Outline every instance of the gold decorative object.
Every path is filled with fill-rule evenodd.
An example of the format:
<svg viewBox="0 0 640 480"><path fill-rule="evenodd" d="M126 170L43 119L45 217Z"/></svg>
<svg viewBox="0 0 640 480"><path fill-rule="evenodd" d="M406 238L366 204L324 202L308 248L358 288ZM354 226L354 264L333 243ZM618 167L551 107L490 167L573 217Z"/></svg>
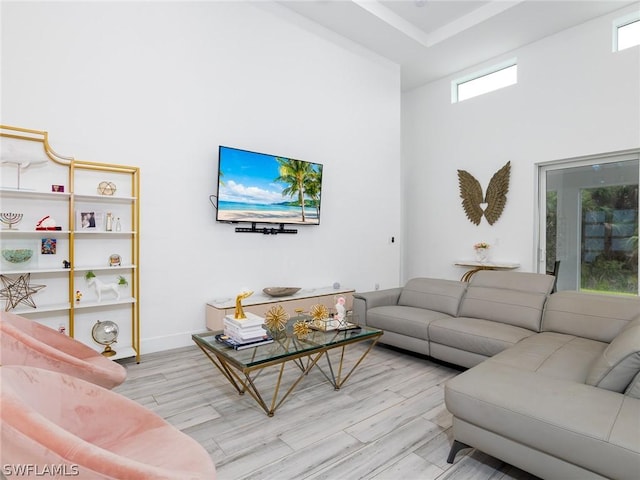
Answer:
<svg viewBox="0 0 640 480"><path fill-rule="evenodd" d="M112 182L107 181L103 181L99 183L97 190L100 195L106 195L111 196L115 194L116 190L116 185Z"/></svg>
<svg viewBox="0 0 640 480"><path fill-rule="evenodd" d="M509 189L510 169L510 162L507 162L503 167L494 174L489 183L484 198L480 183L471 174L464 170L458 170L458 175L460 194L462 201L462 205L469 220L476 225L479 225L483 214L491 226L498 220L502 213L506 204L506 195Z"/></svg>
<svg viewBox="0 0 640 480"><path fill-rule="evenodd" d="M312 306L309 313L312 318L313 323L315 327L325 330L326 324L327 319L329 318L329 314L328 310L326 306L321 304L317 304Z"/></svg>
<svg viewBox="0 0 640 480"><path fill-rule="evenodd" d="M285 330L287 322L289 319L289 315L284 309L281 305L275 305L268 310L265 316L265 324L268 330L272 332L276 332Z"/></svg>
<svg viewBox="0 0 640 480"><path fill-rule="evenodd" d="M236 298L234 317L236 319L245 319L247 318L244 312L241 302L243 299L247 298L253 294L253 291L246 291L239 294Z"/></svg>
<svg viewBox="0 0 640 480"><path fill-rule="evenodd" d="M304 321L296 321L293 325L293 333L298 337L303 337L307 336L310 332L310 328L308 323Z"/></svg>
<svg viewBox="0 0 640 480"><path fill-rule="evenodd" d="M329 314L328 310L326 306L321 304L317 304L312 306L310 310L310 314L313 320L320 320L328 318Z"/></svg>

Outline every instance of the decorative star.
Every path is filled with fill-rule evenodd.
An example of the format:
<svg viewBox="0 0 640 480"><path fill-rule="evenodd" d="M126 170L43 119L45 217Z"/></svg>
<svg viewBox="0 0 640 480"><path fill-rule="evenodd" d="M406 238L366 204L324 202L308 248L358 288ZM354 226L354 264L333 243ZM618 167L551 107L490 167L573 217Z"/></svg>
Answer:
<svg viewBox="0 0 640 480"><path fill-rule="evenodd" d="M5 311L8 311L14 308L21 303L36 309L36 305L31 296L40 290L46 287L46 285L30 285L30 272L19 276L16 280L4 275L0 275L0 280L4 287L0 292L0 298L6 299L5 306Z"/></svg>

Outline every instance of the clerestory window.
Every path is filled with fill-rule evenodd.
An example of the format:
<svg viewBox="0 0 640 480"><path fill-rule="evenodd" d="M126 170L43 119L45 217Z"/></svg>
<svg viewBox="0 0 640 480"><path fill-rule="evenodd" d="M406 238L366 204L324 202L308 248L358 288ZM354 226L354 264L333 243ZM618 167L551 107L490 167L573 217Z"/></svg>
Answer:
<svg viewBox="0 0 640 480"><path fill-rule="evenodd" d="M634 12L634 13L618 19L613 22L613 51L620 51L631 47L640 45L640 12Z"/></svg>
<svg viewBox="0 0 640 480"><path fill-rule="evenodd" d="M517 62L515 58L506 62L501 63L473 73L452 82L452 103L456 103L493 91L512 85L517 84Z"/></svg>

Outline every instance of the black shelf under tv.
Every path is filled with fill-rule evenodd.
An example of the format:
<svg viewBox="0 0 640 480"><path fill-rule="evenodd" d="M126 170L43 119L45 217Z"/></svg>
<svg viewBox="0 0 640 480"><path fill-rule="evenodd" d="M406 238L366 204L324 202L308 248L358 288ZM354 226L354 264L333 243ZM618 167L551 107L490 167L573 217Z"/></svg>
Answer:
<svg viewBox="0 0 640 480"><path fill-rule="evenodd" d="M295 229L290 229L285 228L285 224L280 224L278 228L274 227L268 227L266 226L262 227L258 227L256 222L252 222L250 227L236 227L234 231L241 233L261 233L266 235L273 234L271 235L282 234L297 234L299 230Z"/></svg>

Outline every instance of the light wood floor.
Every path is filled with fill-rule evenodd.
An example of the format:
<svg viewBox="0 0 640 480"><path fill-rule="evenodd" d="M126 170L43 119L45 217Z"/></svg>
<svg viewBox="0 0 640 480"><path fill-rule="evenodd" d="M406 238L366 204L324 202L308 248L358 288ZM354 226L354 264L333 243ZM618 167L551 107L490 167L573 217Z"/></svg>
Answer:
<svg viewBox="0 0 640 480"><path fill-rule="evenodd" d="M535 480L533 476L475 450L465 450L459 453L454 465L447 464L446 459L451 442L451 417L443 404L443 383L460 371L378 344L339 391L335 391L318 371L312 371L270 419L247 393L241 397L195 345L169 351L143 355L141 363L122 361L128 371L128 379L114 390L147 407L196 440L209 452L216 465L219 480L264 479L322 479L429 480L458 479L462 480L507 479ZM347 351L346 360L355 361L366 345L358 344ZM275 373L268 372L258 380L270 385L274 383ZM293 365L285 374L285 381L298 375L298 370Z"/></svg>

